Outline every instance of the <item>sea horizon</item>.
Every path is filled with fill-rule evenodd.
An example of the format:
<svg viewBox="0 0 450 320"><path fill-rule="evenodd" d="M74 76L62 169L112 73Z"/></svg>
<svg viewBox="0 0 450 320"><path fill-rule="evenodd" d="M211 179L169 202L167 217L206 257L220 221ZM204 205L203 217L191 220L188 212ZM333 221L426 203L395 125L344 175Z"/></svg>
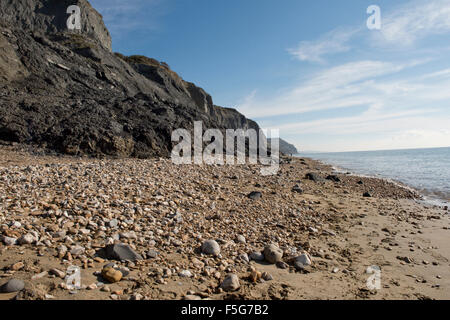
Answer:
<svg viewBox="0 0 450 320"><path fill-rule="evenodd" d="M424 148L406 149L363 151L339 152L323 152L319 153L309 152L302 152L293 156L300 157L307 157L331 165L336 171L366 176L371 176L391 180L403 184L416 190L422 194L425 200L431 203L439 205L447 205L450 201L450 172L448 169L450 162L450 147L440 147L438 148Z"/></svg>

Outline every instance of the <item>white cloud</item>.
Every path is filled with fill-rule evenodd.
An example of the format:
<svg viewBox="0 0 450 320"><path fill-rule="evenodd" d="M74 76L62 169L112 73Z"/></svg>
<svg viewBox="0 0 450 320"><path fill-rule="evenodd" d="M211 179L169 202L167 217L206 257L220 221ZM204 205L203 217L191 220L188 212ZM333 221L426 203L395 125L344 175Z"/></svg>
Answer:
<svg viewBox="0 0 450 320"><path fill-rule="evenodd" d="M373 41L371 41L371 45L384 47L393 45L396 47L409 47L419 40L432 35L444 34L450 32L450 0L415 0L398 7L393 11L385 13L382 7L382 26L380 32L376 32L370 31L365 28L356 27L348 28L338 28L323 35L317 40L313 41L301 41L297 48L291 49L287 51L296 58L301 61L321 63L325 62L324 56L350 51L355 45L350 42L358 37L369 35Z"/></svg>
<svg viewBox="0 0 450 320"><path fill-rule="evenodd" d="M355 29L351 30L336 29L326 34L316 41L303 41L299 44L297 48L288 50L293 56L302 61L306 61L323 63L324 61L323 56L335 53L339 53L349 51L350 49L348 42L359 30Z"/></svg>
<svg viewBox="0 0 450 320"><path fill-rule="evenodd" d="M444 34L450 32L450 0L416 0L399 7L391 13L386 14L386 16L382 18L381 39L391 45L394 44L397 46L413 45L416 41L432 35Z"/></svg>
<svg viewBox="0 0 450 320"><path fill-rule="evenodd" d="M279 94L269 99L259 99L254 93L246 98L238 109L248 116L257 118L281 115L296 114L314 111L334 109L365 105L385 105L386 100L397 96L404 95L416 89L418 85L414 85L408 83L394 82L385 85L375 80L379 77L396 73L424 62L422 61L413 61L406 63L393 63L367 60L348 63L330 68L313 75L312 79L283 90Z"/></svg>

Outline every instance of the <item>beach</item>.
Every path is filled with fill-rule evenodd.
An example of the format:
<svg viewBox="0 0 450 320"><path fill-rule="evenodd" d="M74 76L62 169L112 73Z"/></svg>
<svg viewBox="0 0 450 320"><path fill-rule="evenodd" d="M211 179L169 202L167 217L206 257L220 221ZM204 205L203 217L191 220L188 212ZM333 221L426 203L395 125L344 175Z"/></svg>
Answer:
<svg viewBox="0 0 450 320"><path fill-rule="evenodd" d="M248 300L357 299L450 299L450 222L448 208L423 204L417 192L386 180L334 173L331 166L306 158L283 157L278 175L261 177L259 165L214 166L210 165L175 165L168 159L96 159L49 155L22 145L0 145L0 223L1 227L0 262L0 286L12 279L23 281L24 288L16 292L0 294L0 299L60 300L233 299ZM121 243L141 259L114 259L102 253L106 246ZM78 266L81 271L81 289L67 288L66 275L69 266ZM209 255L204 248L205 241L214 240L221 251ZM367 281L379 267L379 285L377 289L367 285ZM275 247L276 263L261 253L271 244ZM120 279L107 279L103 271L108 268L121 272ZM302 264L298 263L300 256L306 257ZM228 280L230 273L237 277Z"/></svg>

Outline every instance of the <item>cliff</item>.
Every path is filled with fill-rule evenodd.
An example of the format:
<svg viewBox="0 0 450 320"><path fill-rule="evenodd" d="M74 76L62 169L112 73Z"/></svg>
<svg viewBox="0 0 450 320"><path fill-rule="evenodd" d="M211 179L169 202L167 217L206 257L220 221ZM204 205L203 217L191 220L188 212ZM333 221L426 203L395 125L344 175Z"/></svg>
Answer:
<svg viewBox="0 0 450 320"><path fill-rule="evenodd" d="M38 145L58 152L76 155L135 157L168 156L172 148L171 133L176 128L192 129L194 121L204 121L204 128L234 129L241 128L259 128L257 124L233 109L215 106L210 95L194 84L183 80L167 65L154 59L138 55L129 57L111 51L111 39L100 14L85 0L2 0L0 4L0 139ZM81 30L69 31L66 26L68 6L75 4L81 8Z"/></svg>
<svg viewBox="0 0 450 320"><path fill-rule="evenodd" d="M276 140L279 140L279 151L282 153L287 155L292 154L297 154L299 153L295 146L280 138ZM270 146L272 139L268 139L268 145Z"/></svg>

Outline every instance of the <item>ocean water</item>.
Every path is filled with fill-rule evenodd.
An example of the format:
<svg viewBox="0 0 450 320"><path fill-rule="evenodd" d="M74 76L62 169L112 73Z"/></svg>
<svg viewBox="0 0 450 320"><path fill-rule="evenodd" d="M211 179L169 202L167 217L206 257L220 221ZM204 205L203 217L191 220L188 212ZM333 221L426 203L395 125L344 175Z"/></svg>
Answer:
<svg viewBox="0 0 450 320"><path fill-rule="evenodd" d="M436 148L430 149L391 150L387 151L352 152L332 153L302 153L296 156L315 159L334 166L337 171L348 171L360 175L364 175L390 179L407 185L422 193L428 200L447 203L450 202L450 148Z"/></svg>

